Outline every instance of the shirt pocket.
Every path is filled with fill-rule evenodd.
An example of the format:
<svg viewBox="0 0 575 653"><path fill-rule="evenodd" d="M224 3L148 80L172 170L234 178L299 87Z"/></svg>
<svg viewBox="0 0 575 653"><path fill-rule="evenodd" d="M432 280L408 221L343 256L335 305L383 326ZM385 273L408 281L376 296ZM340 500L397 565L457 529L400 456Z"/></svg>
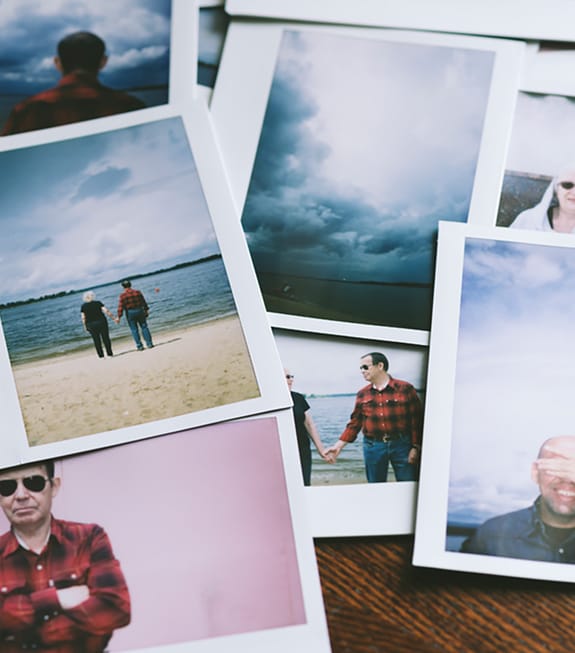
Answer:
<svg viewBox="0 0 575 653"><path fill-rule="evenodd" d="M74 565L67 565L53 570L52 578L54 589L64 589L69 587L87 584L88 572L88 565L76 564Z"/></svg>

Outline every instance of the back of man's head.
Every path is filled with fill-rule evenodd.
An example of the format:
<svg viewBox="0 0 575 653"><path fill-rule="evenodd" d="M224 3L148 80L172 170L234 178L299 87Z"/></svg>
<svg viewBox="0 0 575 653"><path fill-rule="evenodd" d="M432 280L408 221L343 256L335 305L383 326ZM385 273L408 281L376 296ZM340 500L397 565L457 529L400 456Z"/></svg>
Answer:
<svg viewBox="0 0 575 653"><path fill-rule="evenodd" d="M122 287L126 288L130 288L131 287L131 283L130 280L122 280L121 283Z"/></svg>
<svg viewBox="0 0 575 653"><path fill-rule="evenodd" d="M106 47L104 41L99 37L89 32L79 31L68 35L59 42L57 47L58 55L63 72L67 74L76 70L82 70L94 73L97 73L102 66L104 59Z"/></svg>

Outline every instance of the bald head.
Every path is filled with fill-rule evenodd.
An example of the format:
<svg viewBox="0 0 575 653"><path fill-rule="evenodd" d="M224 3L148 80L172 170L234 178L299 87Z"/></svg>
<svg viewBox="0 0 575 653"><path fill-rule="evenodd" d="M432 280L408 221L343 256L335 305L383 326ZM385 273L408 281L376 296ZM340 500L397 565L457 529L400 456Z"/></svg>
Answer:
<svg viewBox="0 0 575 653"><path fill-rule="evenodd" d="M572 458L575 457L575 435L563 435L549 438L542 444L537 458L547 458L557 456Z"/></svg>

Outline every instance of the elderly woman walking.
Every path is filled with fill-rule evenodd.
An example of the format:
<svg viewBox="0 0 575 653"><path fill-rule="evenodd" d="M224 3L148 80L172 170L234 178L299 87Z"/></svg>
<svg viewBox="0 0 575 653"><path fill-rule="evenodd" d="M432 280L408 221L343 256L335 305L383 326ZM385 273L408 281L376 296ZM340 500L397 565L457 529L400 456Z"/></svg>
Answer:
<svg viewBox="0 0 575 653"><path fill-rule="evenodd" d="M99 358L104 358L104 347L108 356L112 357L113 355L106 316L118 323L117 318L106 308L102 302L96 300L94 291L86 291L83 296L83 303L81 307L81 316L84 328L92 337Z"/></svg>

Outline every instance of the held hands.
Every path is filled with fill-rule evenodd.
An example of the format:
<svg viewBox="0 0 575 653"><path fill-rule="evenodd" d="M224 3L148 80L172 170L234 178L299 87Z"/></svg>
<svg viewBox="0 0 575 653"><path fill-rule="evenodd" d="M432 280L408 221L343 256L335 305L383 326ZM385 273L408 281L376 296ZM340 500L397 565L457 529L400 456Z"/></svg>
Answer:
<svg viewBox="0 0 575 653"><path fill-rule="evenodd" d="M89 589L87 585L79 585L57 590L58 600L63 610L68 610L76 607L85 601L89 598Z"/></svg>
<svg viewBox="0 0 575 653"><path fill-rule="evenodd" d="M325 449L318 450L319 455L320 455L323 460L330 464L334 464L336 461L336 457L330 450L323 448Z"/></svg>
<svg viewBox="0 0 575 653"><path fill-rule="evenodd" d="M323 456L331 458L330 462L335 463L338 456L342 449L346 443L339 439L335 444L325 449L324 448Z"/></svg>

